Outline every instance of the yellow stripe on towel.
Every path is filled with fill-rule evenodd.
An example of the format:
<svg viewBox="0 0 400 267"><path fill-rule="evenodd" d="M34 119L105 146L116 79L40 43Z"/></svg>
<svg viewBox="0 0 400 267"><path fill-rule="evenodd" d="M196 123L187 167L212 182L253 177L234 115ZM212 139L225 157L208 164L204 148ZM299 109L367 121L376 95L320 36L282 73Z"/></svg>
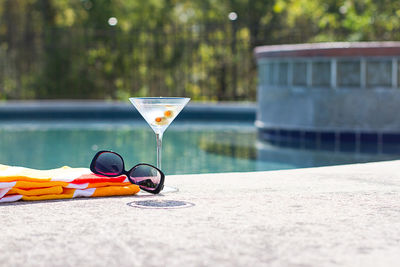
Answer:
<svg viewBox="0 0 400 267"><path fill-rule="evenodd" d="M138 193L140 190L139 186L131 184L132 185L120 187L122 186L109 186L105 187L97 188L96 189L92 196L95 197L111 196L132 195Z"/></svg>
<svg viewBox="0 0 400 267"><path fill-rule="evenodd" d="M39 195L37 196L27 196L23 195L22 198L22 200L34 201L37 200L42 200L61 199L66 199L73 198L75 190L76 189L68 189L64 188L62 192L63 193L57 194Z"/></svg>
<svg viewBox="0 0 400 267"><path fill-rule="evenodd" d="M21 181L25 181L30 182L28 181L35 182L46 182L51 180L51 178L33 178L25 176L15 175L13 176L0 176L0 182L6 182Z"/></svg>
<svg viewBox="0 0 400 267"><path fill-rule="evenodd" d="M62 193L58 194L54 194L42 195L32 196L22 195L22 200L34 201L39 200L62 199L68 199L73 198L77 195L77 196L94 197L117 196L128 195L132 195L138 193L141 189L136 185L132 184L128 186L108 186L99 188L87 189L85 190L64 188ZM93 194L90 193L86 190L94 190ZM83 192L80 194L75 194L75 191ZM82 194L84 192L88 192L89 194Z"/></svg>
<svg viewBox="0 0 400 267"><path fill-rule="evenodd" d="M15 186L13 187L20 188L25 188L23 189L32 188L44 188L48 187L57 186L65 187L69 185L69 183L67 182L52 181L47 182L47 181L42 182L24 181L17 181Z"/></svg>
<svg viewBox="0 0 400 267"><path fill-rule="evenodd" d="M43 188L33 189L28 189L28 190L17 188L12 188L8 191L6 195L17 194L23 195L26 196L33 196L44 195L55 194L59 194L63 192L63 190L62 186L54 186L52 187Z"/></svg>

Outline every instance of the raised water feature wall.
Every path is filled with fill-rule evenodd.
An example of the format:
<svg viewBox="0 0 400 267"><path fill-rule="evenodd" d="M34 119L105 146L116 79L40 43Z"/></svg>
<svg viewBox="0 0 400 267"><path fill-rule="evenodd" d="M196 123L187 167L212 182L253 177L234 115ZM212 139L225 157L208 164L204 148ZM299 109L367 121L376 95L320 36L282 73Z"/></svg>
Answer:
<svg viewBox="0 0 400 267"><path fill-rule="evenodd" d="M258 96L258 106L256 124L263 139L303 139L362 141L400 141L400 42L369 42L349 43L326 43L262 46L255 49L259 75Z"/></svg>

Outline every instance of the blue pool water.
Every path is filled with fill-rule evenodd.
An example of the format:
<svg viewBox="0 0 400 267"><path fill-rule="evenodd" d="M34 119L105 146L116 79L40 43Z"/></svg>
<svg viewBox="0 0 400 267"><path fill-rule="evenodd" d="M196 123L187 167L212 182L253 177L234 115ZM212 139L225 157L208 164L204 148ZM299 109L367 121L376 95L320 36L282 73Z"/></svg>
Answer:
<svg viewBox="0 0 400 267"><path fill-rule="evenodd" d="M225 122L201 123L174 122L167 130L164 135L163 150L163 169L166 174L178 174L261 171L331 165L384 160L398 159L399 155L394 154L345 152L341 151L307 149L290 146L284 146L258 141L256 128L249 122ZM41 169L55 168L66 165L73 167L88 167L95 152L99 150L112 150L122 154L128 168L140 162L155 164L156 158L155 136L151 129L144 121L128 121L126 122L55 122L0 124L0 164L23 166Z"/></svg>

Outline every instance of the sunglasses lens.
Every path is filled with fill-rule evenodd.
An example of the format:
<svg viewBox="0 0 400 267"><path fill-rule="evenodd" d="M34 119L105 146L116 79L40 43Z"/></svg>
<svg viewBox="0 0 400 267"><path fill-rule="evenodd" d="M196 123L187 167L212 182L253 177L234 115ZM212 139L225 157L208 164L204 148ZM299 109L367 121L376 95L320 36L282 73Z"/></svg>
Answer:
<svg viewBox="0 0 400 267"><path fill-rule="evenodd" d="M112 152L103 152L96 159L94 167L97 173L100 174L112 176L116 176L122 174L124 166L123 165L123 161L121 157L117 154Z"/></svg>
<svg viewBox="0 0 400 267"><path fill-rule="evenodd" d="M158 170L151 166L145 165L140 165L132 169L132 170L129 175L131 180L142 188L150 191L154 191L158 186L160 182L161 178L161 174Z"/></svg>

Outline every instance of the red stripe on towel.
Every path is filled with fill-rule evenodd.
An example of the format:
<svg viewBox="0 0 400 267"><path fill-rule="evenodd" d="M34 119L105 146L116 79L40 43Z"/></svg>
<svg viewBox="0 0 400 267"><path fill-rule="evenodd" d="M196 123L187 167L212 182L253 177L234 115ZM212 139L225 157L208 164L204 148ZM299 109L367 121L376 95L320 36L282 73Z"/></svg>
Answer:
<svg viewBox="0 0 400 267"><path fill-rule="evenodd" d="M111 182L121 183L122 181L123 183L126 178L126 176L125 175L121 175L116 177L108 177L91 173L92 174L85 174L80 176L72 181L70 182L73 183L77 184L90 183Z"/></svg>

